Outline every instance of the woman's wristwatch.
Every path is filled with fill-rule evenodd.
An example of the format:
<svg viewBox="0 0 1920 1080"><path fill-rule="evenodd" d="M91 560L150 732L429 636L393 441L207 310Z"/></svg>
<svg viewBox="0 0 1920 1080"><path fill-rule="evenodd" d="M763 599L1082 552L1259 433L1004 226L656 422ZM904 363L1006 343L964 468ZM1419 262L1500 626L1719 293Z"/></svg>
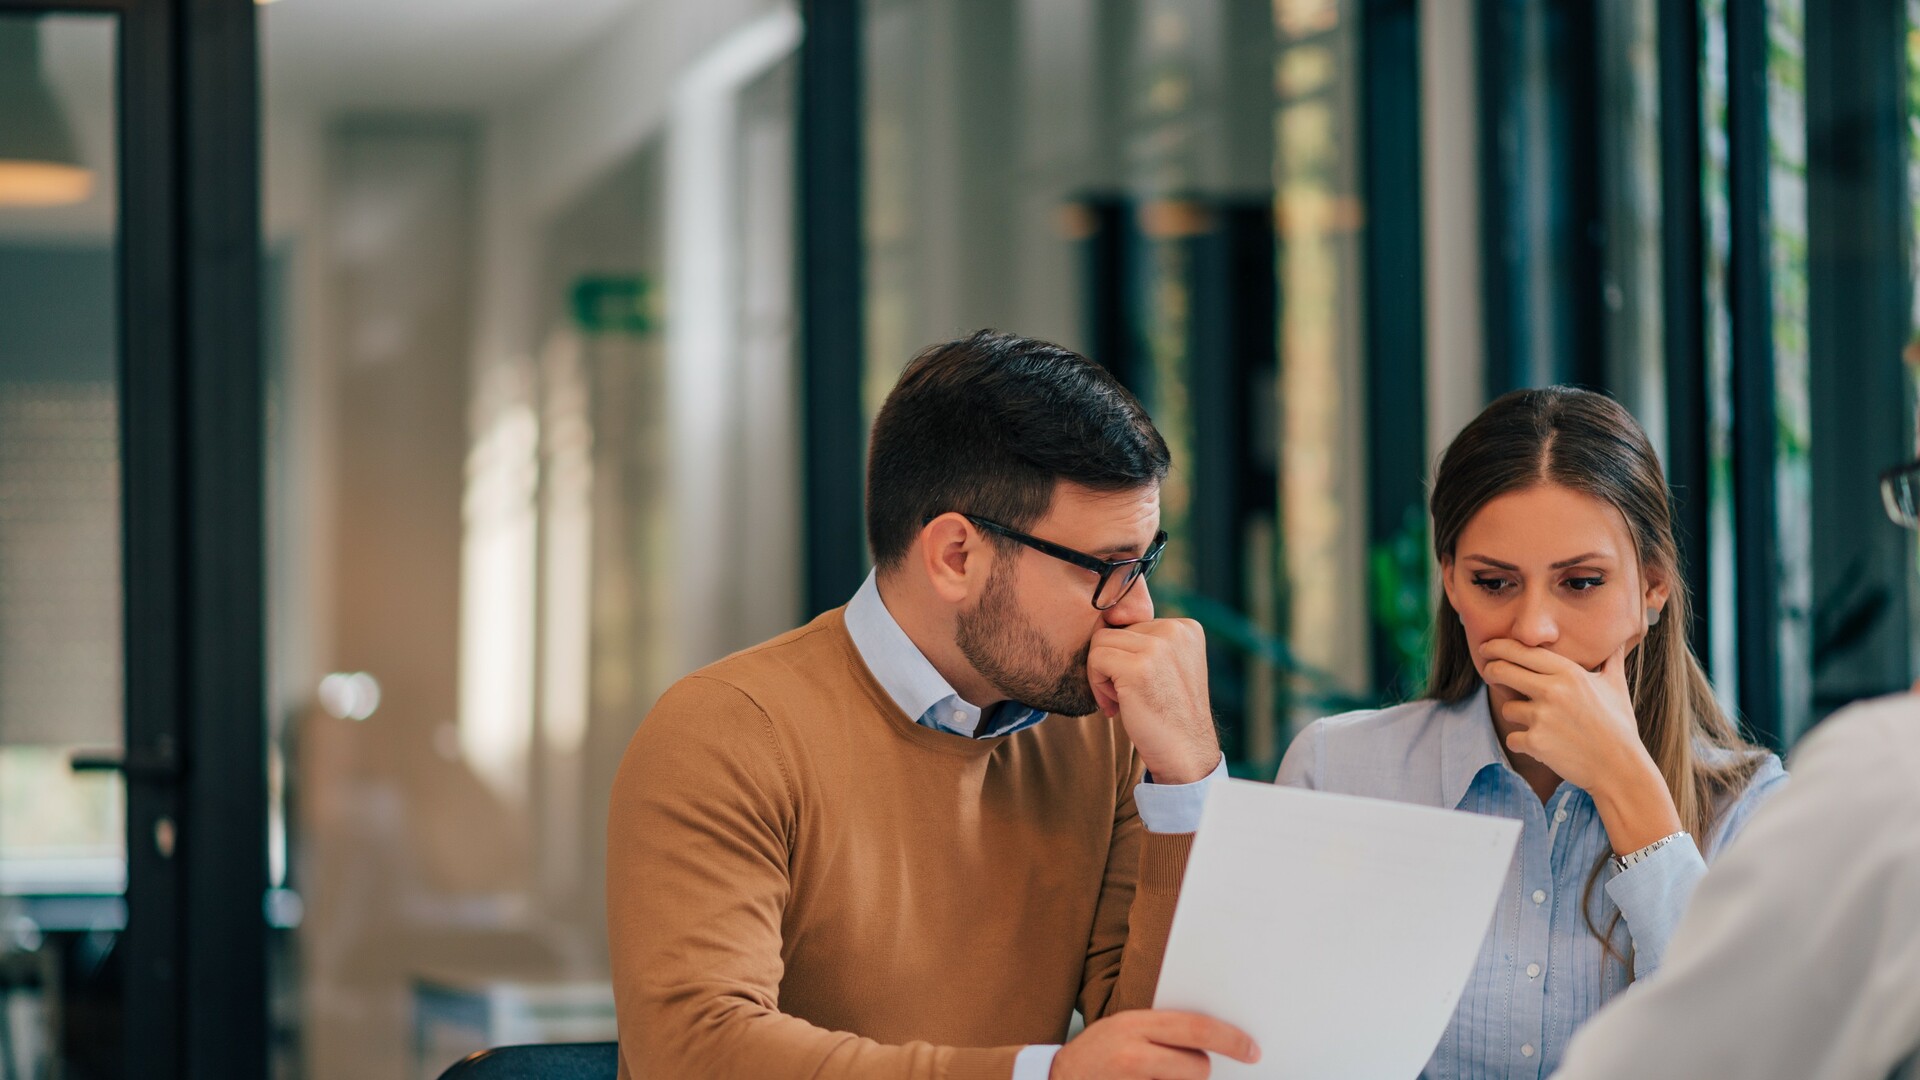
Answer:
<svg viewBox="0 0 1920 1080"><path fill-rule="evenodd" d="M1690 838L1690 834L1683 830L1664 837L1636 850L1623 855L1615 855L1612 860L1617 871L1623 872L1652 856L1655 852L1676 841Z"/></svg>

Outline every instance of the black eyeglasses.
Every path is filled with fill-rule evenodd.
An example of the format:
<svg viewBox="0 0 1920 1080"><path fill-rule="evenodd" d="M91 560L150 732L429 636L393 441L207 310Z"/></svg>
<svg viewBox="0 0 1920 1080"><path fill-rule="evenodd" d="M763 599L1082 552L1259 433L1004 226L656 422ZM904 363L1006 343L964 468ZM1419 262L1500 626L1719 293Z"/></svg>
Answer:
<svg viewBox="0 0 1920 1080"><path fill-rule="evenodd" d="M1158 532L1144 554L1133 558L1107 560L1017 531L988 520L963 513L962 516L980 528L1000 535L1047 555L1098 574L1093 596L1093 606L1098 610L1108 610L1118 605L1138 581L1151 575L1157 567L1169 537L1165 531Z"/></svg>
<svg viewBox="0 0 1920 1080"><path fill-rule="evenodd" d="M1888 470L1880 477L1880 489L1886 513L1895 523L1907 528L1920 528L1920 459Z"/></svg>

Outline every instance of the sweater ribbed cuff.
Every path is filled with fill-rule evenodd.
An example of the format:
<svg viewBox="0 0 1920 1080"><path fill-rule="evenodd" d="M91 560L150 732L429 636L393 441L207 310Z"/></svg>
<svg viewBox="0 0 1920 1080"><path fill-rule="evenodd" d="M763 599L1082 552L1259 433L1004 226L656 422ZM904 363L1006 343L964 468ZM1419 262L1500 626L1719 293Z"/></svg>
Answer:
<svg viewBox="0 0 1920 1080"><path fill-rule="evenodd" d="M1023 1046L1006 1047L957 1049L949 1060L945 1073L946 1080L1010 1080L1015 1062Z"/></svg>
<svg viewBox="0 0 1920 1080"><path fill-rule="evenodd" d="M1168 834L1144 833L1139 883L1141 890L1176 895L1180 889L1194 837L1194 833Z"/></svg>

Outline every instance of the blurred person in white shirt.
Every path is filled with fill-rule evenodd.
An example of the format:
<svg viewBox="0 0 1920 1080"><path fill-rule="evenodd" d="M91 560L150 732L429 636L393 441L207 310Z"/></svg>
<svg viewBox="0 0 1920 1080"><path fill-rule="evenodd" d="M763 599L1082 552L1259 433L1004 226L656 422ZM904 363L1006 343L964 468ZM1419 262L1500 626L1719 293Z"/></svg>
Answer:
<svg viewBox="0 0 1920 1080"><path fill-rule="evenodd" d="M1832 716L1802 742L1793 759L1793 783L1756 814L1743 835L1705 875L1667 950L1663 968L1596 1015L1575 1037L1554 1080L1738 1077L1755 1080L1920 1080L1920 683L1912 692L1859 703ZM1883 474L1881 486L1889 516L1906 528L1920 528L1920 460Z"/></svg>

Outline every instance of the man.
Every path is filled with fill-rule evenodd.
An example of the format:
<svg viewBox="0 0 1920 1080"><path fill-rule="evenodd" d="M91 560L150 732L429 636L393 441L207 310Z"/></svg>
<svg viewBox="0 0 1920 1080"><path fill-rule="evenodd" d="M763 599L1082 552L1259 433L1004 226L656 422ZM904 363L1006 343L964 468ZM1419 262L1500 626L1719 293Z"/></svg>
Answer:
<svg viewBox="0 0 1920 1080"><path fill-rule="evenodd" d="M1050 343L984 333L926 350L911 362L874 422L869 459L867 524L876 570L846 607L681 679L642 722L616 778L609 826L609 926L623 1078L1112 1078L1206 1076L1208 1050L1251 1061L1256 1054L1245 1034L1205 1016L1148 1011L1202 793L1223 768L1208 701L1203 636L1193 622L1155 619L1146 579L1161 555L1159 488L1170 464L1167 446L1135 399L1096 364ZM1062 1048L1076 1006L1090 1025Z"/></svg>
<svg viewBox="0 0 1920 1080"><path fill-rule="evenodd" d="M1920 702L1912 693L1854 705L1823 722L1796 750L1791 783L1758 812L1742 837L1705 876L1672 939L1661 971L1598 1014L1573 1040L1556 1079L1737 1077L1750 1080L1920 1080ZM1920 461L1882 477L1889 515L1910 529L1920 524Z"/></svg>

